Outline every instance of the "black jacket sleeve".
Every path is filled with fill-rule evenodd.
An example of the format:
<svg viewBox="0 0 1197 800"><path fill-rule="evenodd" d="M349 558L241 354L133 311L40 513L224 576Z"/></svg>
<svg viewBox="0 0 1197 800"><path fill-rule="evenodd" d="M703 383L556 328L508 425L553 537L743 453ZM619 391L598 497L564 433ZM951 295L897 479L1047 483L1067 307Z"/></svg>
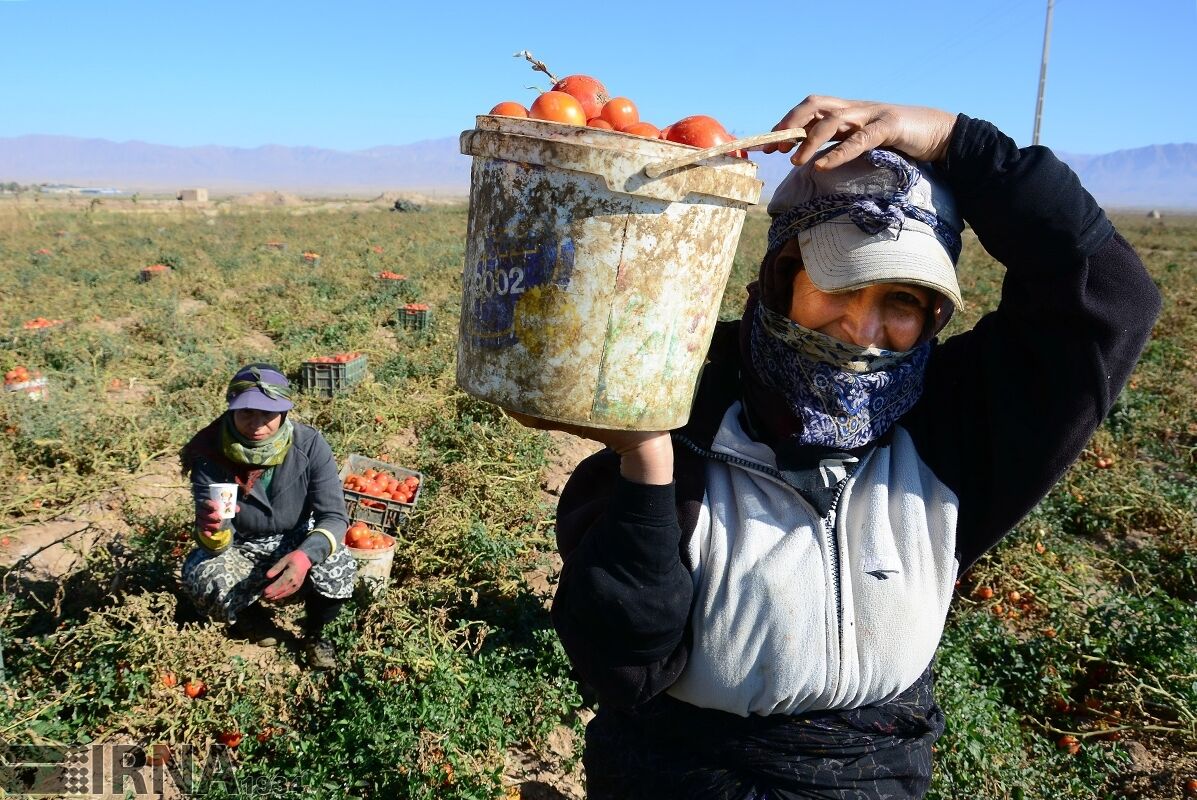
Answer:
<svg viewBox="0 0 1197 800"><path fill-rule="evenodd" d="M923 398L902 424L911 431L922 458L959 498L958 547L962 571L997 542L1044 497L1080 453L1115 402L1144 347L1160 308L1160 295L1141 262L1073 172L1044 147L1021 148L990 124L961 115L942 172L955 196L959 209L987 252L1007 267L999 305L970 331L953 337L933 349Z"/></svg>
<svg viewBox="0 0 1197 800"><path fill-rule="evenodd" d="M691 577L680 556L681 533L673 486L647 486L627 481L618 475L619 458L607 449L583 461L569 479L559 502L557 526L558 544L564 563L552 607L553 624L579 676L595 690L602 702L625 708L641 704L671 685L681 673L686 657L685 637L693 589Z"/></svg>

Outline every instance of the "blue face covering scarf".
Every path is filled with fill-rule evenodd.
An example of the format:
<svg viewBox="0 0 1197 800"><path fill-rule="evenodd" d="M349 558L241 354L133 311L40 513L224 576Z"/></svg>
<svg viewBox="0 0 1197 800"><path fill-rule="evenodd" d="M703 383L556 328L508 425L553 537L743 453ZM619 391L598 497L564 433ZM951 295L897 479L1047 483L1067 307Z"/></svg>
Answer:
<svg viewBox="0 0 1197 800"><path fill-rule="evenodd" d="M883 436L899 418L912 408L923 391L925 370L931 346L929 342L904 352L856 346L804 327L758 303L752 319L749 346L753 369L762 383L780 395L802 424L798 442L847 450L865 445Z"/></svg>

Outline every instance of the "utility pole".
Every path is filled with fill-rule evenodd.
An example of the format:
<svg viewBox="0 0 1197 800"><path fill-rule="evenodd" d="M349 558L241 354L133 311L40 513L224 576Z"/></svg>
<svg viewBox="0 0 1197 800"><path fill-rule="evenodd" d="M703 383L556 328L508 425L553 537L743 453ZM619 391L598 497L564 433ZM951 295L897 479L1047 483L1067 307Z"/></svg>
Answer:
<svg viewBox="0 0 1197 800"><path fill-rule="evenodd" d="M1033 145L1038 145L1041 123L1042 111L1046 81L1054 0L1047 0L1047 7L1045 29L1038 89L1038 93L1033 128Z"/></svg>

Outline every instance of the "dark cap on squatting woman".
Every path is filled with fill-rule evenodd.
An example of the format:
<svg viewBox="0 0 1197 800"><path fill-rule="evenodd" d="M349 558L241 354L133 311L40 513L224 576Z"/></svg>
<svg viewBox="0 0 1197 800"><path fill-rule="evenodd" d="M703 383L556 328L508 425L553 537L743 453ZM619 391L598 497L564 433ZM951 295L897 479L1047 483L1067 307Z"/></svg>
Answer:
<svg viewBox="0 0 1197 800"><path fill-rule="evenodd" d="M291 387L286 377L274 366L262 364L253 364L241 368L232 378L226 392L226 398L229 410L250 409L271 412L283 413L293 409L293 404L290 399Z"/></svg>

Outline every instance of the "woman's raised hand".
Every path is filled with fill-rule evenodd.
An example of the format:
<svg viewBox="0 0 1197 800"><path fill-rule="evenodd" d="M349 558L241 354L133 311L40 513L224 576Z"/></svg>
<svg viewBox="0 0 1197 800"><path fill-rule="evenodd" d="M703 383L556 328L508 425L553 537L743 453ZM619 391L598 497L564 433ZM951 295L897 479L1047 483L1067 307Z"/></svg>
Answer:
<svg viewBox="0 0 1197 800"><path fill-rule="evenodd" d="M671 483L673 479L673 453L671 440L668 431L627 431L594 428L546 420L510 411L504 412L526 427L541 430L557 430L600 442L621 456L621 475L626 479L635 483L664 485Z"/></svg>
<svg viewBox="0 0 1197 800"><path fill-rule="evenodd" d="M807 163L825 143L837 141L842 144L818 158L815 162L816 169L829 169L850 160L871 148L886 147L899 151L916 160L937 161L945 155L957 118L956 114L925 107L891 104L812 95L790 110L773 129L803 128L807 135L790 159L797 166ZM791 143L763 146L763 152L788 152L795 146Z"/></svg>

